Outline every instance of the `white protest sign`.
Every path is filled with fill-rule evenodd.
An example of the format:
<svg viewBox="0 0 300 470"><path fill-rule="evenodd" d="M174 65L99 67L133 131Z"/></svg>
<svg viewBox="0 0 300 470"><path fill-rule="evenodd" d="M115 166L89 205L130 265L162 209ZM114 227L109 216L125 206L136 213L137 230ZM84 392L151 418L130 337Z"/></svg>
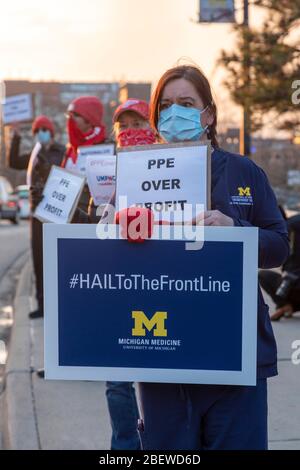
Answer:
<svg viewBox="0 0 300 470"><path fill-rule="evenodd" d="M44 189L43 194L44 197L35 210L34 216L40 220L50 222L62 224L67 223L71 220L75 210L86 180L82 175L77 175L56 166L52 166L51 170Z"/></svg>
<svg viewBox="0 0 300 470"><path fill-rule="evenodd" d="M95 158L103 156L109 156L114 155L114 144L99 144L101 145L87 146L82 146L78 148L78 153L76 163L73 163L72 159L69 158L67 161L66 169L76 174L86 175L86 163L87 157L93 157Z"/></svg>
<svg viewBox="0 0 300 470"><path fill-rule="evenodd" d="M6 124L12 124L10 123L32 120L33 116L32 99L30 94L22 94L18 95L7 97L5 99L3 110L3 123Z"/></svg>
<svg viewBox="0 0 300 470"><path fill-rule="evenodd" d="M88 156L86 162L86 175L89 188L91 194L93 198L95 205L107 204L110 200L115 190L115 184L116 178L115 174L116 170L116 156L115 155L111 156Z"/></svg>
<svg viewBox="0 0 300 470"><path fill-rule="evenodd" d="M288 186L299 186L300 184L300 170L289 170L287 176L287 182Z"/></svg>
<svg viewBox="0 0 300 470"><path fill-rule="evenodd" d="M172 212L174 221L190 220L191 215L195 216L196 205L203 205L203 210L207 210L210 205L210 147L208 143L193 142L193 143L158 145L136 147L119 151L117 161L117 177L116 206L118 211L123 208L123 202L119 197L127 197L127 207L134 206L142 206L153 210L156 219L170 220L170 216ZM188 206L193 212L187 210Z"/></svg>

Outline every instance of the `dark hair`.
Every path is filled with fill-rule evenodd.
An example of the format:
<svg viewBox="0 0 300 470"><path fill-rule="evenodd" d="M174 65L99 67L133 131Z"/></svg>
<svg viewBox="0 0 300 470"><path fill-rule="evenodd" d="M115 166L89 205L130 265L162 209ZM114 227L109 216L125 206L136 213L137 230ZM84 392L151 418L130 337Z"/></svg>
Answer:
<svg viewBox="0 0 300 470"><path fill-rule="evenodd" d="M167 84L168 83L173 80L183 78L187 80L193 84L203 102L204 107L209 107L214 117L213 123L208 127L207 136L213 147L219 147L217 139L217 108L213 98L210 85L207 79L200 69L195 66L187 65L181 65L170 69L165 72L160 79L151 97L150 110L150 125L158 132L157 126L159 117L160 100L164 89Z"/></svg>

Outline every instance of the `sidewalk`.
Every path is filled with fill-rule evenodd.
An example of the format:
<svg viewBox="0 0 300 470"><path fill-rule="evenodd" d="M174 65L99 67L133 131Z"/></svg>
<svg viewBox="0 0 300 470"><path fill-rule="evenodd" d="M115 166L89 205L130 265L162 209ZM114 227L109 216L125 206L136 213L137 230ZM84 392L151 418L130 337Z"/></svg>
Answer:
<svg viewBox="0 0 300 470"><path fill-rule="evenodd" d="M101 382L46 381L38 378L32 371L43 366L43 319L30 321L27 314L32 308L30 301L33 289L31 264L27 263L22 272L15 301L15 317L6 372L7 376L4 407L6 415L5 447L9 449L110 449L110 427L105 398L105 384ZM292 342L300 337L300 313L295 318L282 320L273 324L278 346L279 376L269 380L269 449L300 449L300 402L299 398L300 382L300 366L291 364Z"/></svg>
<svg viewBox="0 0 300 470"><path fill-rule="evenodd" d="M276 450L282 449L289 450L300 450L300 365L294 365L291 361L291 356L293 352L292 345L293 341L300 340L300 312L290 319L285 319L272 323L277 343L278 351L278 367L279 375L268 382L269 398L269 448Z"/></svg>
<svg viewBox="0 0 300 470"><path fill-rule="evenodd" d="M15 301L15 314L6 373L6 388L4 400L4 409L7 426L4 435L5 449L59 449L98 450L110 448L110 427L105 398L105 384L100 382L46 381L37 377L32 371L43 366L43 319L29 320L28 314L32 307L30 300L33 289L31 264L27 263L21 275Z"/></svg>

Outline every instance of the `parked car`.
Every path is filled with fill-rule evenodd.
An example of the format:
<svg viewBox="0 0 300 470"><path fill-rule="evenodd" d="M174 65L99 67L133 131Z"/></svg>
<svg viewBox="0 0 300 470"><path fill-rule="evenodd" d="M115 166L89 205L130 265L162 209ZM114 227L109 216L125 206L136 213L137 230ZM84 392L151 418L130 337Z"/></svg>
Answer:
<svg viewBox="0 0 300 470"><path fill-rule="evenodd" d="M4 177L0 175L0 219L6 219L11 220L15 224L19 224L19 217L18 196L14 192L12 187L9 181Z"/></svg>
<svg viewBox="0 0 300 470"><path fill-rule="evenodd" d="M16 187L15 192L18 196L19 214L21 218L29 218L30 214L29 192L29 186L25 185L20 185Z"/></svg>

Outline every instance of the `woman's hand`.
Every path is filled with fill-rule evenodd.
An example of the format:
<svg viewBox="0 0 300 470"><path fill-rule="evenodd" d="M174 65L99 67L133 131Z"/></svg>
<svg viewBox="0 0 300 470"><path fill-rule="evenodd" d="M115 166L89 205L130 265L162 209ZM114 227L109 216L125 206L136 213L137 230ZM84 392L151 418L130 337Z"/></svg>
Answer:
<svg viewBox="0 0 300 470"><path fill-rule="evenodd" d="M206 211L199 214L192 220L191 224L193 225L216 226L234 226L234 222L233 219L219 211L220 210L209 210L211 211Z"/></svg>
<svg viewBox="0 0 300 470"><path fill-rule="evenodd" d="M154 219L154 215L152 211L148 209L141 207L131 207L123 209L115 214L114 223L121 226L121 234L122 238L126 239L130 242L135 242L139 243L143 242L147 239L151 238L153 233Z"/></svg>

